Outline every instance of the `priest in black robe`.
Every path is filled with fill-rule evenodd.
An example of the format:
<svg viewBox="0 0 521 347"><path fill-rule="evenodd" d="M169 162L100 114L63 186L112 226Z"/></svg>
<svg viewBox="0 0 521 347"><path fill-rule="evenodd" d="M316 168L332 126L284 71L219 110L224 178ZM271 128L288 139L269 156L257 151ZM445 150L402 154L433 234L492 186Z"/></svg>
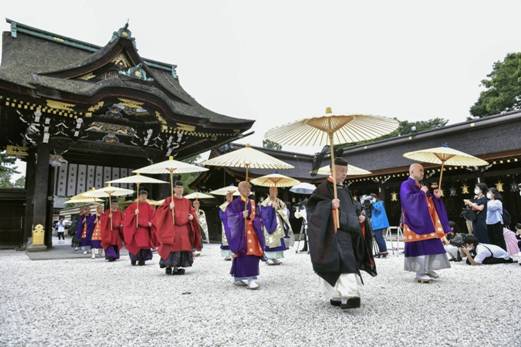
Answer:
<svg viewBox="0 0 521 347"><path fill-rule="evenodd" d="M308 205L308 232L310 252L313 269L322 279L326 288L326 293L330 300L331 305L346 309L361 307L360 292L362 282L360 270L364 270L372 276L376 276L376 269L372 253L372 239L370 227L361 208L356 206L349 191L343 184L347 175L347 161L341 158L336 158L333 168L335 171L338 199L334 199L332 176L318 186L309 200ZM333 212L335 208L338 208L340 227L335 231Z"/></svg>

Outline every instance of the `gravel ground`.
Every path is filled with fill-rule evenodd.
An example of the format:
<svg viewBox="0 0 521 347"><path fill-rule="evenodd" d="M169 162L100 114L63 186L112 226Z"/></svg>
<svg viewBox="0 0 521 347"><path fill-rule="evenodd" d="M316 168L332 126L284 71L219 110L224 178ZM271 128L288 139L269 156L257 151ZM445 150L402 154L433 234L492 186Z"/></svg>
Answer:
<svg viewBox="0 0 521 347"><path fill-rule="evenodd" d="M521 268L518 264L472 267L457 263L449 270L441 271L442 278L435 283L421 285L413 282L412 275L402 271L404 258L397 256L377 261L379 275L375 278L364 276L362 308L347 312L332 306L322 298L322 289L317 276L313 274L308 255L288 252L283 265L271 267L261 263L260 290L254 291L232 286L228 274L230 263L221 259L217 245L210 245L185 276L165 276L158 266L158 256L146 267L131 267L126 257L116 263L108 263L101 259L83 259L32 261L22 252L0 251L0 346L125 346L146 345L169 346L261 346L419 346L521 346L520 305Z"/></svg>

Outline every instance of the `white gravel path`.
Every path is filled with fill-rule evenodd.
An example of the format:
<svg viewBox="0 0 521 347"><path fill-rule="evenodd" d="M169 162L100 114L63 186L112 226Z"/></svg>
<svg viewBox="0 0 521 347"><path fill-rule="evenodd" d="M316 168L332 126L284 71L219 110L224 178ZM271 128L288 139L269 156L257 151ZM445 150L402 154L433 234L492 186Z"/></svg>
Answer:
<svg viewBox="0 0 521 347"><path fill-rule="evenodd" d="M251 291L231 285L228 273L231 264L220 259L218 246L213 245L206 248L185 276L166 276L159 268L157 254L150 265L143 267L131 267L126 257L116 263L108 263L101 259L83 259L32 261L22 252L0 251L0 346L236 346L435 346L521 346L521 267L517 264L471 267L459 263L441 273L442 277L437 283L421 285L413 282L411 274L403 272L403 258L397 256L377 261L379 276L372 278L366 275L361 309L346 311L331 306L322 297L322 288L317 277L312 271L308 255L288 252L283 266L270 267L261 263L260 291Z"/></svg>

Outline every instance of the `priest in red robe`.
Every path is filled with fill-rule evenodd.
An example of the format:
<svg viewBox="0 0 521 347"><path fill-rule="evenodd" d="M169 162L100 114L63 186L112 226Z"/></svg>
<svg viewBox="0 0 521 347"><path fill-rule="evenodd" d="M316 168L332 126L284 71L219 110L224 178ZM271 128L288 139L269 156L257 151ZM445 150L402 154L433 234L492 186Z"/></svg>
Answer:
<svg viewBox="0 0 521 347"><path fill-rule="evenodd" d="M105 252L105 259L111 262L120 258L120 250L122 246L123 224L123 214L119 209L117 201L113 200L111 203L111 209L107 209L100 217L101 235L102 245Z"/></svg>
<svg viewBox="0 0 521 347"><path fill-rule="evenodd" d="M133 266L137 264L141 266L145 265L145 260L152 260L152 248L156 247L157 243L152 228L152 221L154 214L154 210L151 205L147 202L148 192L142 188L139 193L137 201L128 206L124 215L124 238L125 244L129 252L130 259Z"/></svg>
<svg viewBox="0 0 521 347"><path fill-rule="evenodd" d="M189 200L183 197L183 186L181 181L175 183L173 200L171 197L167 197L162 205L157 209L153 223L159 243L158 253L161 257L160 263L160 267L165 269L166 275L181 275L185 273L184 267L190 267L193 263L193 250L201 251L202 247L200 227L196 217L196 213Z"/></svg>

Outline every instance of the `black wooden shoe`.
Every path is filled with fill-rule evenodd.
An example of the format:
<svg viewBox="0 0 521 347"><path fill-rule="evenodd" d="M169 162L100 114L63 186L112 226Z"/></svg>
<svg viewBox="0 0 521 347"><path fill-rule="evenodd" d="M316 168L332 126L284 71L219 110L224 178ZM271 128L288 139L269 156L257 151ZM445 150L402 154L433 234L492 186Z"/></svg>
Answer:
<svg viewBox="0 0 521 347"><path fill-rule="evenodd" d="M172 269L171 267L167 267L165 270L165 274L168 275L172 275Z"/></svg>
<svg viewBox="0 0 521 347"><path fill-rule="evenodd" d="M185 273L185 269L181 268L177 268L179 269L174 269L172 273L172 275L184 275Z"/></svg>
<svg viewBox="0 0 521 347"><path fill-rule="evenodd" d="M139 260L138 265L140 266L144 266L145 265L145 261L143 260Z"/></svg>
<svg viewBox="0 0 521 347"><path fill-rule="evenodd" d="M136 266L136 260L131 260L131 264L132 266Z"/></svg>
<svg viewBox="0 0 521 347"><path fill-rule="evenodd" d="M347 299L346 303L341 303L341 305L340 305L342 309L347 309L360 308L361 304L361 299L358 297L355 297Z"/></svg>
<svg viewBox="0 0 521 347"><path fill-rule="evenodd" d="M339 300L330 299L330 304L333 306L341 306L341 301Z"/></svg>

